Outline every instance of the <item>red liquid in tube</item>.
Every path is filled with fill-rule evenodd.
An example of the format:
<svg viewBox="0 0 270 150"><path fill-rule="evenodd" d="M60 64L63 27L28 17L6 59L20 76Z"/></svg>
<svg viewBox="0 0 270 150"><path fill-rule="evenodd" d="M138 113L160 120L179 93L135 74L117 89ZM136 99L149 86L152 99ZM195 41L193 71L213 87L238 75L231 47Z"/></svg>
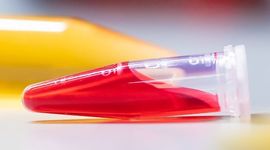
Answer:
<svg viewBox="0 0 270 150"><path fill-rule="evenodd" d="M141 118L146 117L168 116L181 115L203 113L214 112L218 112L220 109L216 94L213 94L199 90L185 87L175 87L161 81L157 81L159 85L166 84L165 88L159 88L143 81L152 79L144 75L128 66L128 62L114 65L61 78L55 80L47 81L30 86L24 91L24 103L26 107L33 111L45 113L66 114L86 116L90 116L112 118L123 118L121 119L137 117Z"/></svg>

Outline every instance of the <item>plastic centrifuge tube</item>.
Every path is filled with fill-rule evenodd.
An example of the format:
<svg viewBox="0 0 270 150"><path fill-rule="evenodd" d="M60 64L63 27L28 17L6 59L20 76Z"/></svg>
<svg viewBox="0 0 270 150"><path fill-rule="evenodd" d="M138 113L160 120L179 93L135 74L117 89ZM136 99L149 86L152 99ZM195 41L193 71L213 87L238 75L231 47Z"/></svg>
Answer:
<svg viewBox="0 0 270 150"><path fill-rule="evenodd" d="M245 49L243 45L234 47L230 46L226 46L223 51L200 55L194 55L155 59L138 61L124 62L60 78L31 85L25 89L23 97L25 106L33 111L45 113L65 114L113 118L133 118L158 117L199 115L230 116L248 118L250 114L249 111L249 99L248 82Z"/></svg>

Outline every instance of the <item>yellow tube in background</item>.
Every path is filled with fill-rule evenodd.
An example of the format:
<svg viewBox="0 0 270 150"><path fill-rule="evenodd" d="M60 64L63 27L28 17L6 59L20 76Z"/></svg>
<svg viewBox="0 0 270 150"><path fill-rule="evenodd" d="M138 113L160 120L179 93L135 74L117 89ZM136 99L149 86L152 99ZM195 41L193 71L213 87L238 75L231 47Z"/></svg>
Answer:
<svg viewBox="0 0 270 150"><path fill-rule="evenodd" d="M122 61L142 59L172 56L174 53L165 49L160 48L138 40L109 30L82 20L62 17L0 17L0 24L0 99L17 99L25 86L32 83L68 74L70 74Z"/></svg>

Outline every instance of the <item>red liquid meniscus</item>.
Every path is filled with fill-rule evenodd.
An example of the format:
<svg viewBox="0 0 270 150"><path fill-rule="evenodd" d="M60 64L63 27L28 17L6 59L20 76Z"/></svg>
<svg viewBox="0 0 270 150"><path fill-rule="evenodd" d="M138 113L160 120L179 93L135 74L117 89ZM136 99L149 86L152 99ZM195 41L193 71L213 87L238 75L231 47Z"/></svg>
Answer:
<svg viewBox="0 0 270 150"><path fill-rule="evenodd" d="M147 79L147 77L128 66L128 63L122 63L119 71L118 65L113 65L98 69L60 78L55 80L47 81L30 86L24 92L24 105L31 110L38 112L46 113L65 114L100 117L113 118L151 117L168 116L213 112L220 111L220 109L216 95L202 91L194 89L182 87L173 87L159 88L145 82L140 82L143 78ZM168 84L162 82L158 84ZM137 75L141 76L139 79Z"/></svg>

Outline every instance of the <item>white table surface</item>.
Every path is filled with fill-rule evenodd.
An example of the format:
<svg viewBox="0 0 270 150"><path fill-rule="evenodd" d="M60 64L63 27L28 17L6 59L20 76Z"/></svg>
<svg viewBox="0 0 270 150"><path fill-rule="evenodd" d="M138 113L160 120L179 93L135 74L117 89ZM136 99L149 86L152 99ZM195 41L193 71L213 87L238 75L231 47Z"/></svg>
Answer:
<svg viewBox="0 0 270 150"><path fill-rule="evenodd" d="M235 148L241 141L244 145L245 139L241 140L242 136L251 132L257 132L257 129L262 128L266 134L270 133L270 126L266 125L270 123L270 116L261 123L258 118L254 117L252 123L243 123L225 118L215 120L186 122L184 121L174 122L152 123L91 123L91 119L84 117L73 117L61 115L52 115L32 113L25 110L2 110L0 123L1 132L0 137L1 140L0 149L14 149L27 150L31 149L48 150L57 150L61 149L70 150L90 150L113 149L118 150L125 149L136 150L146 149L149 150L160 150L169 149L173 150L186 149L196 149L205 150L226 149L232 144ZM257 135L256 139L260 139L262 135ZM234 138L240 142L235 143ZM80 121L75 122L78 118Z"/></svg>

